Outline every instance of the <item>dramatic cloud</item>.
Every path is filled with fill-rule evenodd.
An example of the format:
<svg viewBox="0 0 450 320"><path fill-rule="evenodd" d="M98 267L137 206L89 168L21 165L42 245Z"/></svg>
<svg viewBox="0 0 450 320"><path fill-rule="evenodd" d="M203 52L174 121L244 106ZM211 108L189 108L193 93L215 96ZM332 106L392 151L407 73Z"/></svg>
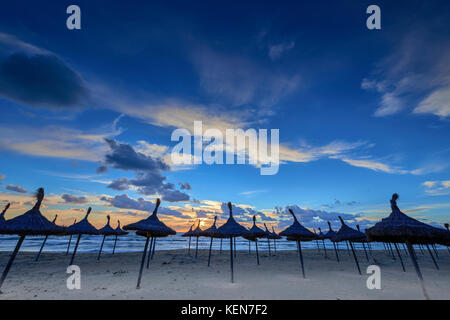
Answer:
<svg viewBox="0 0 450 320"><path fill-rule="evenodd" d="M20 53L16 53L8 57L4 60L0 62L0 95L9 99L31 106L42 106L58 109L70 107L79 107L83 105L88 95L88 91L81 77L55 56L42 54L28 55Z"/></svg>
<svg viewBox="0 0 450 320"><path fill-rule="evenodd" d="M137 152L134 149L130 144L120 143L114 140L110 139L105 139L110 148L111 152L105 156L105 163L117 169L136 171L158 171L160 170L167 171L171 168L159 158L154 159L153 157L144 155L143 153Z"/></svg>
<svg viewBox="0 0 450 320"><path fill-rule="evenodd" d="M20 186L15 186L11 184L6 186L5 185L5 189L7 189L7 190L19 193L25 193L28 191Z"/></svg>
<svg viewBox="0 0 450 320"><path fill-rule="evenodd" d="M184 183L180 182L178 183L182 191L183 190L190 190L192 189L190 184L187 182Z"/></svg>
<svg viewBox="0 0 450 320"><path fill-rule="evenodd" d="M111 206L122 209L129 209L142 211L149 212L153 212L155 205L153 202L140 198L136 200L129 197L125 194L121 195L118 195L114 197L103 197L100 199L110 204ZM190 216L185 215L181 212L164 207L160 206L158 210L159 215L160 214L183 218L190 218Z"/></svg>
<svg viewBox="0 0 450 320"><path fill-rule="evenodd" d="M135 178L119 178L111 182L107 187L115 190L122 191L131 189L135 189L140 193L146 195L160 195L166 202L189 201L189 195L176 189L174 184L165 182L166 178L161 172L171 169L163 160L136 151L131 145L115 141L110 139L105 139L110 149L110 153L107 153L105 157L105 164L114 168L129 171L135 172ZM105 170L105 165L101 165L101 171ZM183 184L182 190L185 190L187 185Z"/></svg>
<svg viewBox="0 0 450 320"><path fill-rule="evenodd" d="M82 196L77 196L66 194L64 194L60 196L66 203L70 203L81 204L87 203L88 199L86 197Z"/></svg>

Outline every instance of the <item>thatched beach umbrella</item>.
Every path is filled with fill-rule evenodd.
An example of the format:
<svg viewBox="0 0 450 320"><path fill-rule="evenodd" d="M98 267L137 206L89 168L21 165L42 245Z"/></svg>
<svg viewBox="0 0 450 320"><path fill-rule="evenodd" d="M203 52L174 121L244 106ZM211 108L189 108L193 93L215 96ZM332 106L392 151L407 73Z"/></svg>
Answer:
<svg viewBox="0 0 450 320"><path fill-rule="evenodd" d="M217 238L217 229L216 224L217 216L215 216L214 219L213 224L208 228L202 232L202 236L209 237L210 237L210 242L208 260L208 268L210 265L211 254L212 248L213 240L216 236Z"/></svg>
<svg viewBox="0 0 450 320"><path fill-rule="evenodd" d="M265 232L266 236L265 237L267 240L268 247L269 253L269 259L272 256L271 251L270 241L271 237L271 233L267 227L266 223L264 223L265 228Z"/></svg>
<svg viewBox="0 0 450 320"><path fill-rule="evenodd" d="M189 238L188 249L188 255L190 255L191 240L193 228L195 226L195 222L194 224L192 224L187 232L181 235L183 237L187 237Z"/></svg>
<svg viewBox="0 0 450 320"><path fill-rule="evenodd" d="M77 240L75 246L69 265L72 265L78 248L81 237L83 234L88 235L98 235L99 231L88 221L88 217L91 212L92 208L90 207L89 207L85 216L81 221L72 225L67 228L67 233L70 234L77 235Z"/></svg>
<svg viewBox="0 0 450 320"><path fill-rule="evenodd" d="M276 243L276 240L278 240L282 238L282 237L278 235L275 231L274 227L272 225L272 232L270 236L270 239L273 239L274 247L274 251L275 255L277 251Z"/></svg>
<svg viewBox="0 0 450 320"><path fill-rule="evenodd" d="M257 263L259 266L260 262L259 259L258 242L258 238L267 238L267 232L263 230L256 226L256 217L254 214L253 219L253 225L248 231L246 235L244 235L244 238L250 241L254 241L255 242L256 250ZM266 229L267 231L267 226ZM270 241L269 244L270 246Z"/></svg>
<svg viewBox="0 0 450 320"><path fill-rule="evenodd" d="M357 257L353 246L353 242L358 242L363 241L366 237L366 235L361 232L351 228L345 224L345 223L341 216L339 216L341 223L342 224L340 229L333 238L329 239L334 242L347 241L350 245L353 254L354 260L358 270L358 271L361 276L361 271Z"/></svg>
<svg viewBox="0 0 450 320"><path fill-rule="evenodd" d="M39 188L36 193L36 203L32 209L21 215L9 220L7 220L0 232L3 234L15 234L20 236L16 246L4 270L0 279L0 290L4 282L18 252L26 236L31 235L31 236L40 235L56 235L61 234L65 231L63 228L56 225L48 220L41 214L40 209L41 204L44 198L44 188Z"/></svg>
<svg viewBox="0 0 450 320"><path fill-rule="evenodd" d="M401 243L406 243L408 248L409 254L419 279L425 297L429 298L425 288L421 271L417 262L413 244L429 244L436 243L446 245L450 244L450 233L443 229L435 228L410 217L400 211L396 202L399 197L398 194L393 194L391 201L390 199L392 212L388 217L383 219L372 227L366 230L367 235L370 241Z"/></svg>
<svg viewBox="0 0 450 320"><path fill-rule="evenodd" d="M326 236L325 235L322 231L320 227L319 228L318 227L319 231L318 237L321 241L322 240L323 247L325 254L325 258L327 258L327 252L326 248L325 243Z"/></svg>
<svg viewBox="0 0 450 320"><path fill-rule="evenodd" d="M142 257L139 275L136 288L139 289L144 265L150 237L162 236L173 235L177 233L173 230L160 221L157 216L157 212L161 202L162 201L158 198L156 202L155 208L152 215L135 223L129 224L123 227L124 230L130 230L146 232L146 241Z"/></svg>
<svg viewBox="0 0 450 320"><path fill-rule="evenodd" d="M301 246L301 241L311 241L316 239L318 236L300 224L291 208L289 211L293 217L294 221L292 225L287 228L283 231L278 234L281 236L285 236L289 238L293 239L297 242L298 250L299 255L302 269L303 278L305 278L305 274L303 258Z"/></svg>
<svg viewBox="0 0 450 320"><path fill-rule="evenodd" d="M367 261L369 261L369 257L365 246L365 243L368 243L368 239L366 235L365 236L363 240L359 241L362 245L364 250ZM361 232L359 224L356 225L358 231ZM357 242L356 240L355 242ZM400 258L401 260L401 257Z"/></svg>
<svg viewBox="0 0 450 320"><path fill-rule="evenodd" d="M37 255L35 259L35 263L36 262L38 261L42 251L45 245L48 238L48 235L46 235L43 242ZM55 223L58 216L57 214L56 214L52 222L53 223Z"/></svg>
<svg viewBox="0 0 450 320"><path fill-rule="evenodd" d="M324 235L324 239L328 239L331 240L336 234L336 232L332 229L331 224L328 220L327 222L329 227L329 231ZM338 251L335 242L332 242L335 252L337 260L337 262L340 262Z"/></svg>
<svg viewBox="0 0 450 320"><path fill-rule="evenodd" d="M117 226L114 230L115 232L115 239L112 253L114 256L115 252L116 246L118 238L118 236L126 235L129 233L121 229L120 224L120 220L117 220L118 225Z"/></svg>
<svg viewBox="0 0 450 320"><path fill-rule="evenodd" d="M98 262L100 259L100 255L101 257L102 250L106 237L109 236L115 235L117 234L115 230L110 225L110 217L108 214L107 218L107 222L105 226L98 230L99 232L99 234L103 235L102 243L101 244L98 255L97 260Z"/></svg>
<svg viewBox="0 0 450 320"><path fill-rule="evenodd" d="M233 259L233 238L236 237L243 236L247 234L247 229L241 225L237 223L232 214L232 206L231 202L228 202L229 212L229 217L226 223L221 226L217 229L217 233L218 237L229 238L230 240L230 257L231 277L231 281L233 284L234 280Z"/></svg>
<svg viewBox="0 0 450 320"><path fill-rule="evenodd" d="M200 218L198 221L197 229L196 227L191 233L191 236L194 237L196 237L196 243L195 258L197 258L198 254L198 247L199 237L203 235L202 234L203 230L200 227Z"/></svg>
<svg viewBox="0 0 450 320"><path fill-rule="evenodd" d="M67 256L69 252L72 239L72 234L70 234L70 236L67 248L66 253L65 255ZM72 224L75 224L77 220L78 219L74 219L74 223Z"/></svg>

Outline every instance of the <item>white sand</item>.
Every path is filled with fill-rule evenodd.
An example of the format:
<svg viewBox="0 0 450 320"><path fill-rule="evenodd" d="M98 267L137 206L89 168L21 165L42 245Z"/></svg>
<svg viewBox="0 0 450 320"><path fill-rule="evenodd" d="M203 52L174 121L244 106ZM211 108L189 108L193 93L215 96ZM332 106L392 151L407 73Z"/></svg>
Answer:
<svg viewBox="0 0 450 320"><path fill-rule="evenodd" d="M404 256L407 272L403 273L398 260L394 261L383 252L376 252L370 263L366 261L363 252L359 253L363 276L358 275L353 259L345 251L341 252L342 263L337 263L333 252L329 252L329 259L324 259L323 255L314 250L305 250L304 255L307 279L302 278L298 255L294 252L278 252L276 257L269 258L267 253L260 254L261 266L256 266L256 257L245 252L239 252L235 261L235 284L230 284L230 273L229 252L213 253L211 267L207 268L207 251L200 251L198 260L186 255L186 251L157 251L149 269L144 269L141 290L135 289L141 257L139 253L104 254L100 262L96 262L96 254L78 254L75 263L81 267L81 290L68 290L66 284L66 269L69 258L61 254L43 253L39 262L34 262L35 253L19 253L3 286L0 299L424 299L410 259ZM450 299L450 254L445 250L440 250L440 271L435 270L429 256L418 253L419 261L425 280L425 284L431 299ZM365 270L369 264L378 264L381 268L381 290L369 290L366 286L367 275ZM10 253L0 253L0 265L3 270Z"/></svg>

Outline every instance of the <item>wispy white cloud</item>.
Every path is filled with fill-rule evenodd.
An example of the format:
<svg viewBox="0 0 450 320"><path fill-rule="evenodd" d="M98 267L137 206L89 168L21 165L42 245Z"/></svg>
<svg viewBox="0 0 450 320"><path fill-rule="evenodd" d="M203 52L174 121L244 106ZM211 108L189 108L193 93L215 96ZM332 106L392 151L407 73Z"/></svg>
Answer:
<svg viewBox="0 0 450 320"><path fill-rule="evenodd" d="M444 118L450 115L450 40L442 38L432 42L428 39L431 38L427 31L423 30L409 34L399 41L394 52L379 63L371 76L362 80L361 87L366 90L373 90L379 93L381 98L379 107L375 110L374 115L380 117L392 115L411 108L415 114L433 114ZM423 48L427 48L426 53Z"/></svg>
<svg viewBox="0 0 450 320"><path fill-rule="evenodd" d="M434 196L443 195L449 195L450 193L450 180L445 180L441 181L426 181L422 184L425 188L425 192L430 195L436 195Z"/></svg>
<svg viewBox="0 0 450 320"><path fill-rule="evenodd" d="M284 54L295 47L295 42L293 41L289 41L291 42L276 44L278 45L270 45L268 54L271 59L274 60L278 60Z"/></svg>

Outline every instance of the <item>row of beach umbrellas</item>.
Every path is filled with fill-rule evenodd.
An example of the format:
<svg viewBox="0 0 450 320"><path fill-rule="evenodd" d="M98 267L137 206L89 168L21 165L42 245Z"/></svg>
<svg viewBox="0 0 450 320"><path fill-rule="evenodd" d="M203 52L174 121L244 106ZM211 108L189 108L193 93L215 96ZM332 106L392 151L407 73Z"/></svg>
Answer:
<svg viewBox="0 0 450 320"><path fill-rule="evenodd" d="M198 256L198 237L205 237L210 238L208 261L210 267L213 239L220 239L220 251L222 251L222 240L229 239L231 282L234 282L234 258L236 254L236 238L241 237L255 244L257 265L260 264L258 248L258 239L267 239L270 257L270 240L272 240L276 251L276 240L285 237L289 241L296 242L303 277L305 277L305 271L302 250L302 242L315 240L320 251L319 241L323 242L323 248L326 256L325 240L330 240L333 244L337 262L340 261L338 250L339 243L345 242L349 252L353 257L359 274L361 274L359 263L355 250L355 243L361 243L368 261L369 257L366 249L371 250L370 242L382 242L395 259L391 243L395 248L404 270L404 265L399 249L400 243L411 259L421 284L424 296L428 297L413 245L425 246L428 250L437 268L439 268L429 246L435 250L435 244L443 245L448 247L450 243L450 233L446 224L447 230L431 226L412 218L401 212L396 203L399 195L395 194L390 199L392 211L389 216L363 232L358 228L353 230L340 216L341 228L335 232L328 221L329 229L325 234L319 227L319 233L313 232L301 224L291 209L289 211L293 218L293 223L277 235L274 229L270 231L264 223L265 230L257 226L256 217L253 215L253 225L249 230L236 221L233 215L231 202L228 203L229 213L228 219L221 227L216 227L217 215L210 227L205 230L200 229L200 224L190 226L189 230L181 236L189 238L188 254L190 254L191 238L196 238L195 258ZM154 254L157 238L166 237L177 233L158 219L157 212L161 202L158 198L153 213L147 218L124 226L122 231L119 221L117 229L111 228L109 215L106 224L102 229L97 229L87 220L92 208L89 208L84 219L66 228L56 225L56 216L52 222L46 219L39 211L44 195L44 191L41 187L36 194L36 203L32 209L21 215L9 220L4 219L5 212L9 208L9 203L0 215L0 234L15 234L20 236L0 279L0 289L26 236L42 235L46 237L36 258L38 260L48 236L55 235L70 235L67 253L68 254L73 234L78 237L70 261L72 265L82 234L103 235L97 259L100 259L104 243L107 236L115 236L114 252L118 236L128 233L123 230L136 231L137 235L146 238L141 260L136 289L140 288L144 266L147 258L147 269Z"/></svg>

